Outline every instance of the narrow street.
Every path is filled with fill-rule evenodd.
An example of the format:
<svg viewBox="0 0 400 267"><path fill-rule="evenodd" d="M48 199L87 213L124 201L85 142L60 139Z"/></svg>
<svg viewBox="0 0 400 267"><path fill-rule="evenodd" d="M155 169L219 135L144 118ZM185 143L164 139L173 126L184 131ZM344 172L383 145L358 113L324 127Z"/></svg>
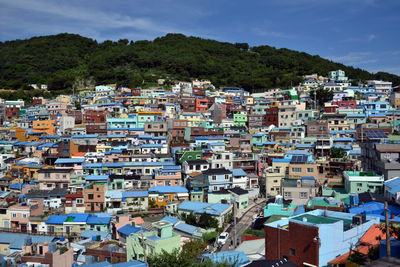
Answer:
<svg viewBox="0 0 400 267"><path fill-rule="evenodd" d="M241 213L239 212L237 219L236 226L236 248L239 243L240 245L240 237L246 229L248 229L251 225L253 221L253 216L258 213L258 211L264 207L267 200L263 199L259 199L259 200L252 204L253 206L247 210ZM232 224L228 227L227 232L229 233L229 237L227 241L218 251L225 251L234 249L234 247L230 245L235 243L234 242L235 234L234 225L232 221Z"/></svg>

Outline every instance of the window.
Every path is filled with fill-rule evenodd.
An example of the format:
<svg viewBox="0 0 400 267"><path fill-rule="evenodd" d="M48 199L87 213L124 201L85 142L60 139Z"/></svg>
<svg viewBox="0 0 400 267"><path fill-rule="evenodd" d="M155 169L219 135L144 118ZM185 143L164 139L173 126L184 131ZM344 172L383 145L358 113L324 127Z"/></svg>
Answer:
<svg viewBox="0 0 400 267"><path fill-rule="evenodd" d="M357 187L362 187L362 183L357 183Z"/></svg>
<svg viewBox="0 0 400 267"><path fill-rule="evenodd" d="M307 198L307 192L300 192L300 198Z"/></svg>
<svg viewBox="0 0 400 267"><path fill-rule="evenodd" d="M284 192L284 197L291 197L291 192Z"/></svg>
<svg viewBox="0 0 400 267"><path fill-rule="evenodd" d="M213 175L212 178L213 181L217 180L216 179L216 175Z"/></svg>
<svg viewBox="0 0 400 267"><path fill-rule="evenodd" d="M27 218L27 214L23 214L23 218Z"/></svg>
<svg viewBox="0 0 400 267"><path fill-rule="evenodd" d="M94 195L92 194L88 194L88 199L94 200L92 199L94 199Z"/></svg>
<svg viewBox="0 0 400 267"><path fill-rule="evenodd" d="M278 183L278 180L274 180L273 183Z"/></svg>
<svg viewBox="0 0 400 267"><path fill-rule="evenodd" d="M314 172L314 168L307 168L307 172L309 173L313 173Z"/></svg>
<svg viewBox="0 0 400 267"><path fill-rule="evenodd" d="M17 217L17 214L16 213L12 213L12 217L15 218Z"/></svg>
<svg viewBox="0 0 400 267"><path fill-rule="evenodd" d="M290 255L291 255L295 256L296 254L295 249L291 248L290 249Z"/></svg>
<svg viewBox="0 0 400 267"><path fill-rule="evenodd" d="M301 168L292 168L292 172L301 172Z"/></svg>
<svg viewBox="0 0 400 267"><path fill-rule="evenodd" d="M225 180L229 180L229 175L225 175Z"/></svg>

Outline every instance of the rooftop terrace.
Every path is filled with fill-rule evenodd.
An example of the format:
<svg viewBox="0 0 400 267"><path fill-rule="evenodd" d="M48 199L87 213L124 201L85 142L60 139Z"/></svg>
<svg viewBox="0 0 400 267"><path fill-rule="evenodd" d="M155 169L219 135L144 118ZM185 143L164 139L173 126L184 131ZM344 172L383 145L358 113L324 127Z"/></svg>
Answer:
<svg viewBox="0 0 400 267"><path fill-rule="evenodd" d="M298 216L291 218L291 219L318 225L319 224L332 224L341 221L343 221L343 225L344 231L348 230L351 228L352 220L332 217L326 216L317 216L309 214L305 214Z"/></svg>

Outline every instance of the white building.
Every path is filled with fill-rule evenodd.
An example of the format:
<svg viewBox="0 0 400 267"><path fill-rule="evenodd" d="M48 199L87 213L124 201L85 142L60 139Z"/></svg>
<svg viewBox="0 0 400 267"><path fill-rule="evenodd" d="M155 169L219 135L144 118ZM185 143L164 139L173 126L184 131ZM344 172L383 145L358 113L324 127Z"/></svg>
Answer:
<svg viewBox="0 0 400 267"><path fill-rule="evenodd" d="M376 92L388 94L391 92L392 88L392 82L375 80L370 80L366 82L369 88L371 88L375 89Z"/></svg>

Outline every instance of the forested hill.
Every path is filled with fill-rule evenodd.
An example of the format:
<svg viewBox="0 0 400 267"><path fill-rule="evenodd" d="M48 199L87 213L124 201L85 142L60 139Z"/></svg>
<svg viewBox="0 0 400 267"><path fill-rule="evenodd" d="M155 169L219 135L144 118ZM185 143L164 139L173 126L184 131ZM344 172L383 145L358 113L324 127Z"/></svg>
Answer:
<svg viewBox="0 0 400 267"><path fill-rule="evenodd" d="M343 69L347 75L355 80L379 79L390 80L397 86L400 82L400 77L392 74L380 72L375 74L359 69L332 62L323 58L287 49L278 49L268 46L249 47L246 43L238 43L234 44L186 36L179 34L170 34L152 41L141 41L133 42L123 38L117 42L107 41L99 43L91 39L72 34L60 34L51 36L36 37L26 40L0 42L0 88L11 89L26 88L27 84L37 83L42 84L48 84L50 90L59 90L71 88L76 81L94 80L96 84L111 83L127 86L138 86L144 81L150 83L161 77L171 79L188 80L192 78L209 79L217 86L239 86L250 90L259 91L274 87L285 87L298 84L302 75L316 73L326 75L330 70Z"/></svg>

